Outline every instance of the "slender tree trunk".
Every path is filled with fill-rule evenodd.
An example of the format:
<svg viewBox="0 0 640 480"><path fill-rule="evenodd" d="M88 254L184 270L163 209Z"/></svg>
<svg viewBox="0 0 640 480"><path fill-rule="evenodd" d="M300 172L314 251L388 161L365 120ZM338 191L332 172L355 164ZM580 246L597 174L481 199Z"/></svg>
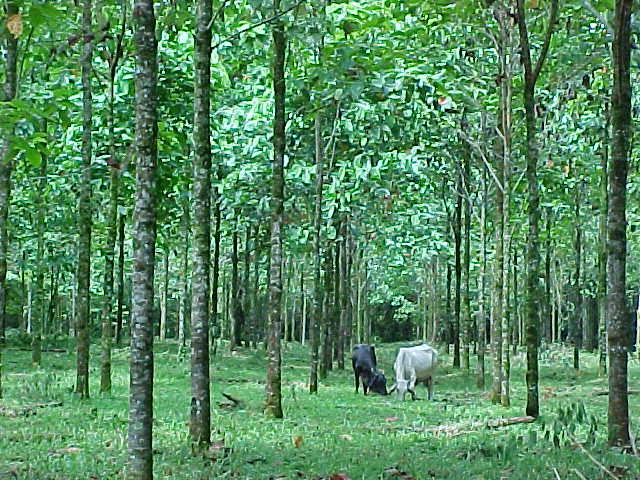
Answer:
<svg viewBox="0 0 640 480"><path fill-rule="evenodd" d="M347 229L348 221L346 218L342 223L341 244L339 266L340 288L340 310L339 314L340 318L340 327L338 333L338 346L339 346L337 363L339 370L344 370L345 366L345 351L348 347L347 339L348 305L349 300L348 295L348 254Z"/></svg>
<svg viewBox="0 0 640 480"><path fill-rule="evenodd" d="M11 144L11 138L13 134L13 128L3 130L0 146L0 366L1 362L2 347L5 342L6 316L7 289L6 280L7 272L8 238L7 226L11 184L10 180L13 163ZM5 82L3 86L3 93L2 97L5 102L10 102L15 98L17 91L17 66L18 40L5 27L4 36ZM7 20L15 15L19 15L18 2L11 0L7 0L5 4Z"/></svg>
<svg viewBox="0 0 640 480"><path fill-rule="evenodd" d="M322 341L321 362L319 370L319 378L322 379L326 378L327 372L332 369L333 350L332 339L332 327L333 307L334 303L333 296L333 254L331 249L328 244L324 252L325 268L323 308L323 315L321 327L322 331Z"/></svg>
<svg viewBox="0 0 640 480"><path fill-rule="evenodd" d="M196 5L195 66L194 113L194 143L195 147L193 188L194 240L192 290L191 327L191 399L190 434L192 443L200 447L210 443L210 411L209 324L210 276L210 203L211 165L210 116L210 93L212 1L208 0L199 0Z"/></svg>
<svg viewBox="0 0 640 480"><path fill-rule="evenodd" d="M159 335L161 342L166 339L167 332L168 300L169 269L169 258L170 250L168 245L165 245L163 259L163 279L160 302L160 324Z"/></svg>
<svg viewBox="0 0 640 480"><path fill-rule="evenodd" d="M122 28L117 39L116 50L109 59L109 83L107 121L109 136L110 193L107 220L106 239L104 248L105 264L103 291L102 320L101 365L101 377L100 392L111 392L111 355L113 331L113 308L115 247L118 230L118 204L120 173L121 164L116 161L115 130L115 116L114 112L115 102L115 79L119 62L123 52L122 44L126 27L127 1L122 1Z"/></svg>
<svg viewBox="0 0 640 480"><path fill-rule="evenodd" d="M573 368L578 371L580 367L579 358L579 351L582 341L582 309L583 305L582 296L581 274L582 260L582 233L580 209L581 197L580 179L576 177L576 190L574 194L575 203L574 208L574 230L575 234L574 241L575 265L574 280L573 288L574 292L574 310L572 314L571 329L571 341L573 345Z"/></svg>
<svg viewBox="0 0 640 480"><path fill-rule="evenodd" d="M315 116L314 128L315 144L316 175L315 194L315 203L313 241L313 265L314 269L313 286L314 295L313 300L312 324L310 329L311 359L310 380L309 385L310 393L317 393L318 387L318 369L320 334L320 326L322 322L323 289L321 282L321 235L322 213L323 185L323 156L324 148L322 134L322 112L318 110Z"/></svg>
<svg viewBox="0 0 640 480"><path fill-rule="evenodd" d="M243 330L242 340L245 342L245 346L249 346L251 337L251 310L250 301L251 297L250 288L250 268L251 246L251 227L248 223L245 228L245 236L243 257L242 298L242 309L244 314L245 324Z"/></svg>
<svg viewBox="0 0 640 480"><path fill-rule="evenodd" d="M152 428L153 418L153 379L154 375L153 334L154 273L156 233L156 183L155 176L157 156L157 66L156 25L153 0L136 0L133 12L135 24L136 72L135 98L136 114L136 198L134 218L134 256L131 342L128 453L129 457L127 478L133 480L149 480L153 478Z"/></svg>
<svg viewBox="0 0 640 480"><path fill-rule="evenodd" d="M552 321L551 314L551 306L553 302L551 284L551 257L552 241L551 232L552 216L553 216L551 208L546 208L546 221L545 258L545 305L542 327L542 336L547 342L551 342L551 325Z"/></svg>
<svg viewBox="0 0 640 480"><path fill-rule="evenodd" d="M452 341L453 333L453 325L451 311L451 283L452 278L451 271L451 266L448 260L446 263L446 300L445 305L446 315L446 327L443 332L445 339L447 354L451 353L450 352L450 345Z"/></svg>
<svg viewBox="0 0 640 480"><path fill-rule="evenodd" d="M186 343L188 315L190 305L189 290L189 265L190 243L190 235L191 225L189 207L188 201L183 200L183 210L181 222L184 236L183 245L184 247L182 255L181 297L179 309L178 339L180 347L185 347Z"/></svg>
<svg viewBox="0 0 640 480"><path fill-rule="evenodd" d="M340 220L337 220L335 226L337 238L335 242L333 266L333 309L331 333L332 349L333 360L337 362L340 355L342 342L341 331L341 276L340 271L342 243L339 239L342 229Z"/></svg>
<svg viewBox="0 0 640 480"><path fill-rule="evenodd" d="M31 325L32 345L32 363L39 366L41 362L41 348L42 336L44 333L44 320L45 316L44 295L45 266L44 257L44 246L46 203L45 195L47 184L47 156L43 154L39 170L39 179L36 194L36 203L37 207L36 220L36 232L37 238L35 292L33 303L33 309ZM46 134L47 128L47 122L43 121L43 129Z"/></svg>
<svg viewBox="0 0 640 480"><path fill-rule="evenodd" d="M124 258L125 222L125 215L120 213L118 223L118 262L117 285L117 304L116 327L116 343L120 344L122 335L123 323L124 290Z"/></svg>
<svg viewBox="0 0 640 480"><path fill-rule="evenodd" d="M558 10L558 0L551 0L550 11L544 43L535 66L532 63L524 0L517 0L517 20L519 29L521 54L524 71L523 99L525 110L527 138L526 161L526 175L528 186L528 216L529 226L526 257L527 261L526 304L527 371L526 375L527 391L526 414L535 417L539 416L538 355L539 333L539 323L542 295L539 279L540 262L539 239L539 198L537 172L538 154L535 107L535 86L547 54L556 22Z"/></svg>
<svg viewBox="0 0 640 480"><path fill-rule="evenodd" d="M610 115L608 102L606 102L604 108L604 125L602 139L603 144L600 157L600 196L599 225L598 282L599 314L598 339L599 360L598 365L598 371L600 376L606 375L607 371L607 227L608 205L608 176Z"/></svg>
<svg viewBox="0 0 640 480"><path fill-rule="evenodd" d="M487 183L487 174L486 167L483 163L482 170L482 200L480 208L480 274L480 290L478 294L478 338L477 361L477 379L476 384L479 389L485 389L485 362L486 340L486 321L485 304L486 282L487 249L486 232L486 215L488 194Z"/></svg>
<svg viewBox="0 0 640 480"><path fill-rule="evenodd" d="M84 44L81 60L83 103L82 168L81 183L79 189L79 203L78 226L79 231L78 246L78 301L77 324L78 339L77 348L77 369L76 392L83 398L89 398L89 358L90 284L92 211L91 198L91 183L92 175L91 171L92 151L92 101L91 76L93 45L91 40L92 32L92 0L84 0L83 7L83 26Z"/></svg>
<svg viewBox="0 0 640 480"><path fill-rule="evenodd" d="M285 97L286 93L285 76L285 61L286 41L283 22L279 18L273 22L272 30L274 50L273 75L274 99L275 104L273 142L274 149L273 164L272 218L271 225L271 256L269 294L269 324L267 358L266 411L267 415L276 418L283 418L283 413L281 399L281 348L280 339L282 312L282 235L284 208L284 159L286 142L285 121ZM280 0L273 0L275 14L280 11Z"/></svg>
<svg viewBox="0 0 640 480"><path fill-rule="evenodd" d="M430 335L428 339L431 343L435 343L438 337L440 316L439 308L438 267L438 257L434 255L431 260L431 285L430 302L431 322Z"/></svg>
<svg viewBox="0 0 640 480"><path fill-rule="evenodd" d="M613 50L613 68L614 78L611 103L612 149L609 167L609 197L607 229L608 233L608 256L607 260L608 296L607 314L608 328L609 384L608 409L608 445L630 447L628 391L628 351L631 334L631 327L625 299L626 289L626 195L628 164L631 153L631 107L632 91L630 79L631 23L633 0L616 0L615 7Z"/></svg>
<svg viewBox="0 0 640 480"><path fill-rule="evenodd" d="M259 321L259 313L260 309L258 305L259 295L259 269L260 265L259 258L260 233L260 223L257 223L254 233L254 251L253 266L254 270L253 279L254 279L251 296L251 330L249 339L253 348L257 348L258 341Z"/></svg>
<svg viewBox="0 0 640 480"><path fill-rule="evenodd" d="M241 341L241 326L240 315L243 315L241 306L239 286L238 263L238 225L237 218L232 235L232 254L231 259L232 267L231 290L232 301L231 312L231 322L230 349L233 349L240 345Z"/></svg>
<svg viewBox="0 0 640 480"><path fill-rule="evenodd" d="M512 300L513 304L512 311L512 315L511 319L513 326L512 351L514 357L517 353L517 348L521 343L522 331L521 318L519 304L520 293L518 289L518 259L519 253L516 247L513 250L512 275L512 293L513 291Z"/></svg>
<svg viewBox="0 0 640 480"><path fill-rule="evenodd" d="M218 309L219 296L220 258L221 226L222 221L221 210L221 197L216 187L213 193L214 227L214 253L212 279L211 296L211 310L212 328L211 341L213 348L212 354L215 356L216 349L215 344L217 338L221 336L221 330ZM218 181L222 181L221 168L218 166L217 173ZM256 260L257 265L257 255Z"/></svg>
<svg viewBox="0 0 640 480"><path fill-rule="evenodd" d="M464 200L464 228L463 251L464 256L463 263L463 275L464 279L462 295L463 319L464 324L463 333L463 345L462 368L468 372L470 367L470 347L472 339L472 324L470 294L470 256L471 252L470 248L471 212L470 162L471 156L470 146L467 142L463 142L463 163L462 167ZM468 121L463 117L461 125L463 129L468 128Z"/></svg>
<svg viewBox="0 0 640 480"><path fill-rule="evenodd" d="M454 348L453 365L454 368L460 368L460 332L461 300L461 282L462 266L461 257L462 209L462 197L463 193L462 188L462 169L458 166L456 185L456 203L453 230L455 245L454 249L455 255L455 289L454 310L453 333L453 344Z"/></svg>

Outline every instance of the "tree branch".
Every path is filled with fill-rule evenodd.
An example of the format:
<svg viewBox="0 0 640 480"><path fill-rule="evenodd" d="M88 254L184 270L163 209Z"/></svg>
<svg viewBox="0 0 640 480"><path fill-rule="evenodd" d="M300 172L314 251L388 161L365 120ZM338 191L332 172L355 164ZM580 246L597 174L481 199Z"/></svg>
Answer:
<svg viewBox="0 0 640 480"><path fill-rule="evenodd" d="M552 0L547 28L543 45L533 73L533 82L535 83L539 75L548 53L552 36L557 19L559 4L559 0ZM518 4L522 1L519 0Z"/></svg>
<svg viewBox="0 0 640 480"><path fill-rule="evenodd" d="M295 9L307 0L300 0L292 6L266 19L256 23L243 28L231 35L226 37L212 46L212 51L215 50L223 44L230 40L234 39L245 33L265 24L269 23L280 18L289 12Z"/></svg>

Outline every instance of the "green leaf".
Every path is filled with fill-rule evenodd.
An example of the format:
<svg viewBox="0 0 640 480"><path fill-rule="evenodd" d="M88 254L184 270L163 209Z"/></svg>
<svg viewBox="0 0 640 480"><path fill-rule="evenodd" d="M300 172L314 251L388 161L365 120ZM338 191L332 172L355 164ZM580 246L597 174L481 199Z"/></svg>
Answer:
<svg viewBox="0 0 640 480"><path fill-rule="evenodd" d="M26 153L25 151L26 158L34 167L38 167L41 165L42 159L40 152L36 149L32 148L27 148Z"/></svg>

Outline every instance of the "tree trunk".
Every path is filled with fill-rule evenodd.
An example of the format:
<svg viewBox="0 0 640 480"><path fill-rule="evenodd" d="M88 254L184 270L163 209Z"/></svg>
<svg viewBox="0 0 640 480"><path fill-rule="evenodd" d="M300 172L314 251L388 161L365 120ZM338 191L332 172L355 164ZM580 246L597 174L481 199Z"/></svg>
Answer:
<svg viewBox="0 0 640 480"><path fill-rule="evenodd" d="M446 349L448 355L450 352L450 346L453 336L452 332L453 328L452 325L453 325L451 313L451 279L452 275L450 262L448 260L446 263L446 299L445 308L446 326L443 330L443 336L445 337Z"/></svg>
<svg viewBox="0 0 640 480"><path fill-rule="evenodd" d="M328 244L324 252L325 268L324 288L323 311L321 327L322 333L321 362L319 370L319 378L322 379L326 378L327 372L332 369L333 350L332 337L332 329L333 307L334 303L333 296L333 252Z"/></svg>
<svg viewBox="0 0 640 480"><path fill-rule="evenodd" d="M349 300L348 293L348 254L349 245L347 241L348 219L345 219L342 223L340 258L339 265L340 289L340 326L338 334L338 342L339 348L337 362L338 370L344 370L345 366L345 351L348 347L347 325L348 321L348 304Z"/></svg>
<svg viewBox="0 0 640 480"><path fill-rule="evenodd" d="M190 302L189 295L189 261L190 239L190 234L191 224L188 200L183 200L183 211L181 220L184 237L184 247L182 260L181 291L181 297L179 309L178 330L178 336L179 344L182 348L186 346L187 326Z"/></svg>
<svg viewBox="0 0 640 480"><path fill-rule="evenodd" d="M453 232L455 244L455 289L454 310L453 333L453 344L454 348L453 363L453 368L460 368L461 359L460 358L460 332L461 300L461 277L462 271L461 252L462 212L463 208L462 203L463 190L462 189L462 170L459 165L457 168L456 187L455 193L456 197L455 217L454 219Z"/></svg>
<svg viewBox="0 0 640 480"><path fill-rule="evenodd" d="M1 349L5 342L6 316L7 290L6 278L7 274L8 239L8 212L10 200L10 179L13 163L11 144L11 138L13 134L12 128L2 132L2 141L0 145L0 355L2 353ZM3 101L10 102L15 98L17 91L17 64L18 40L5 28L4 39L5 79L3 90ZM11 0L6 0L5 5L7 19L19 14L18 2ZM2 360L0 356L0 365Z"/></svg>
<svg viewBox="0 0 640 480"><path fill-rule="evenodd" d="M160 340L163 341L166 339L167 331L168 307L168 297L169 275L169 260L170 250L168 244L164 247L163 263L164 267L163 272L163 280L160 303L160 333L159 331Z"/></svg>
<svg viewBox="0 0 640 480"><path fill-rule="evenodd" d="M463 332L463 345L462 368L468 372L470 367L470 347L472 339L472 325L470 295L470 252L471 208L470 165L471 153L469 144L463 141L463 163L462 167L464 199L464 228L463 251L464 256L463 263L463 273L464 279L462 296L463 318L464 325ZM463 129L468 128L467 119L463 117L461 125Z"/></svg>
<svg viewBox="0 0 640 480"><path fill-rule="evenodd" d="M580 211L581 197L580 179L576 175L574 197L575 201L574 208L574 230L575 234L574 239L575 268L574 275L573 293L574 297L574 310L571 316L571 320L570 324L571 328L571 341L573 345L573 368L579 371L579 351L582 341L582 291L581 278L582 256L582 232ZM577 167L574 164L574 173Z"/></svg>
<svg viewBox="0 0 640 480"><path fill-rule="evenodd" d="M487 249L486 232L486 215L488 195L486 166L482 164L482 199L480 209L480 274L480 289L478 293L478 338L477 361L477 379L476 384L478 388L484 390L485 386L485 362L486 340L486 321L485 304L486 282Z"/></svg>
<svg viewBox="0 0 640 480"><path fill-rule="evenodd" d="M120 173L121 163L116 161L115 130L115 116L114 112L115 102L115 79L119 62L123 52L122 46L126 25L126 10L128 1L122 1L122 26L120 34L117 38L116 51L109 57L109 84L107 118L107 123L109 134L110 195L107 216L106 240L104 249L105 265L103 291L102 324L101 361L101 379L100 392L111 392L111 355L113 331L114 264L115 260L115 245L117 240L118 226L118 204Z"/></svg>
<svg viewBox="0 0 640 480"><path fill-rule="evenodd" d="M81 60L83 103L82 164L83 168L79 190L78 225L79 235L78 242L78 296L77 329L78 336L77 351L77 369L76 392L83 398L89 398L89 357L90 285L91 249L92 209L91 201L92 179L91 165L92 157L92 98L91 79L93 46L91 38L92 34L92 0L84 0L83 7L83 26L84 44Z"/></svg>
<svg viewBox="0 0 640 480"><path fill-rule="evenodd" d="M195 67L194 110L194 145L193 194L194 238L191 321L191 400L190 433L191 441L199 450L210 443L210 418L211 412L210 397L209 340L210 263L210 223L211 215L210 206L211 196L210 191L211 177L210 103L212 4L211 0L198 0L196 7L196 30L194 52Z"/></svg>
<svg viewBox="0 0 640 480"><path fill-rule="evenodd" d="M219 294L220 260L221 225L222 221L221 210L221 195L216 187L213 192L214 238L213 266L211 292L211 302L210 302L212 325L211 326L211 343L213 347L212 355L215 356L216 352L216 341L222 334L218 310ZM218 182L222 180L221 167L217 168L217 176Z"/></svg>
<svg viewBox="0 0 640 480"><path fill-rule="evenodd" d="M440 319L439 305L438 270L438 257L434 255L431 260L431 283L430 302L431 322L430 335L428 339L431 343L435 343L438 337L440 327L439 323Z"/></svg>
<svg viewBox="0 0 640 480"><path fill-rule="evenodd" d="M322 214L323 184L323 156L324 148L322 134L322 112L318 110L315 116L314 126L315 146L316 173L315 196L315 204L313 238L313 265L314 269L313 286L313 307L310 332L311 354L311 362L309 387L310 393L317 393L318 387L318 369L320 334L320 326L322 322L323 288L321 282L321 236Z"/></svg>
<svg viewBox="0 0 640 480"><path fill-rule="evenodd" d="M251 294L251 309L250 313L251 323L249 340L253 348L257 348L259 335L259 313L260 309L258 304L259 298L259 269L260 265L259 258L260 232L260 223L257 222L254 233L254 251L253 266L254 270L253 279L254 279Z"/></svg>
<svg viewBox="0 0 640 480"><path fill-rule="evenodd" d="M604 111L604 125L602 139L603 146L601 151L600 160L600 199L599 221L598 276L599 320L598 333L598 342L599 358L598 371L600 376L606 375L607 371L607 227L608 205L608 176L610 115L608 102L605 102Z"/></svg>
<svg viewBox="0 0 640 480"><path fill-rule="evenodd" d="M242 339L245 343L245 346L249 346L251 338L251 315L252 315L250 302L251 298L250 281L250 268L251 246L251 227L248 223L245 228L245 237L243 257L243 266L242 289L243 294L241 299L242 303L242 308L244 315L245 324L243 330Z"/></svg>
<svg viewBox="0 0 640 480"><path fill-rule="evenodd" d="M607 275L609 288L607 305L609 374L608 421L608 445L630 447L628 392L628 351L631 334L630 322L625 299L626 289L626 195L628 164L631 153L631 101L632 93L630 80L631 18L633 0L616 0L615 9L613 52L613 68L614 78L611 103L612 149L609 167L609 197L607 231L608 237Z"/></svg>
<svg viewBox="0 0 640 480"><path fill-rule="evenodd" d="M153 0L136 0L133 12L135 24L136 69L135 92L136 120L136 199L134 217L134 254L130 372L130 388L128 450L129 461L127 478L133 480L149 480L153 478L153 453L152 443L154 363L153 348L153 314L156 229L156 185L155 176L157 156L157 97L156 93L157 79L157 46L155 34L155 20Z"/></svg>
<svg viewBox="0 0 640 480"><path fill-rule="evenodd" d="M122 334L123 324L124 289L124 258L125 222L125 215L120 213L118 223L118 263L117 286L117 305L116 328L116 343L120 344Z"/></svg>
<svg viewBox="0 0 640 480"><path fill-rule="evenodd" d="M558 0L551 0L550 12L545 39L535 66L532 64L525 10L524 0L517 0L517 20L519 29L521 54L524 71L523 99L525 110L527 138L526 161L526 175L528 186L528 215L529 227L527 245L526 317L527 361L526 381L527 385L527 400L526 411L527 415L535 417L539 416L538 355L540 310L543 299L539 279L540 262L539 239L539 198L537 172L538 150L536 135L535 86L547 54L557 18Z"/></svg>
<svg viewBox="0 0 640 480"><path fill-rule="evenodd" d="M542 336L547 342L551 342L551 322L552 324L551 306L553 302L551 284L551 258L552 240L551 236L552 212L551 208L546 208L546 236L545 243L546 247L545 264L545 305L542 328Z"/></svg>
<svg viewBox="0 0 640 480"><path fill-rule="evenodd" d="M286 93L285 78L285 60L286 42L283 22L278 18L273 23L272 30L274 49L273 76L274 100L273 147L274 145L273 167L271 237L271 247L269 297L269 324L267 358L266 411L267 415L276 418L283 418L281 399L281 346L280 339L282 311L282 235L284 208L284 159L286 142L285 121L285 97ZM277 15L280 8L280 0L273 0L274 10Z"/></svg>
<svg viewBox="0 0 640 480"><path fill-rule="evenodd" d="M44 294L45 296L44 287L45 269L44 256L44 245L46 206L45 194L47 185L47 155L42 155L42 158L39 171L39 179L36 194L36 202L37 206L36 219L37 248L36 251L36 273L31 326L32 344L32 363L39 366L41 362L41 343L44 332ZM46 134L47 128L47 122L43 121L43 129Z"/></svg>
<svg viewBox="0 0 640 480"><path fill-rule="evenodd" d="M241 344L241 332L244 314L242 310L239 285L238 262L238 224L237 218L232 235L232 254L231 259L232 267L231 290L232 301L231 312L231 324L230 347L232 350Z"/></svg>

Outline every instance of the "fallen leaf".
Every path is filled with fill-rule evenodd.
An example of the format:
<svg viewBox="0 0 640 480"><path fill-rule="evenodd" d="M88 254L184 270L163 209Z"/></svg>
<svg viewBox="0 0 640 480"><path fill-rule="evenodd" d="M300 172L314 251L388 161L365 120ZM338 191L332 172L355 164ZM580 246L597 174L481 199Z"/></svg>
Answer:
<svg viewBox="0 0 640 480"><path fill-rule="evenodd" d="M336 474L332 474L329 478L329 480L351 480L349 476L343 473L338 473Z"/></svg>
<svg viewBox="0 0 640 480"><path fill-rule="evenodd" d="M82 451L81 450L80 448L71 446L71 447L64 448L54 451L50 452L51 455L57 457L67 454L76 454Z"/></svg>
<svg viewBox="0 0 640 480"><path fill-rule="evenodd" d="M294 437L293 441L295 448L299 448L302 446L303 442L303 437L301 436L297 436L295 437Z"/></svg>
<svg viewBox="0 0 640 480"><path fill-rule="evenodd" d="M399 420L399 418L397 417L389 417L385 418L385 421L388 422L395 422Z"/></svg>
<svg viewBox="0 0 640 480"><path fill-rule="evenodd" d="M353 439L354 438L350 435L348 434L343 434L338 438L340 438L347 441L352 441Z"/></svg>
<svg viewBox="0 0 640 480"><path fill-rule="evenodd" d="M399 470L397 467L390 467L386 469L385 469L384 473L388 476L392 478L398 478L404 480L417 480L413 476L409 474L404 471Z"/></svg>

